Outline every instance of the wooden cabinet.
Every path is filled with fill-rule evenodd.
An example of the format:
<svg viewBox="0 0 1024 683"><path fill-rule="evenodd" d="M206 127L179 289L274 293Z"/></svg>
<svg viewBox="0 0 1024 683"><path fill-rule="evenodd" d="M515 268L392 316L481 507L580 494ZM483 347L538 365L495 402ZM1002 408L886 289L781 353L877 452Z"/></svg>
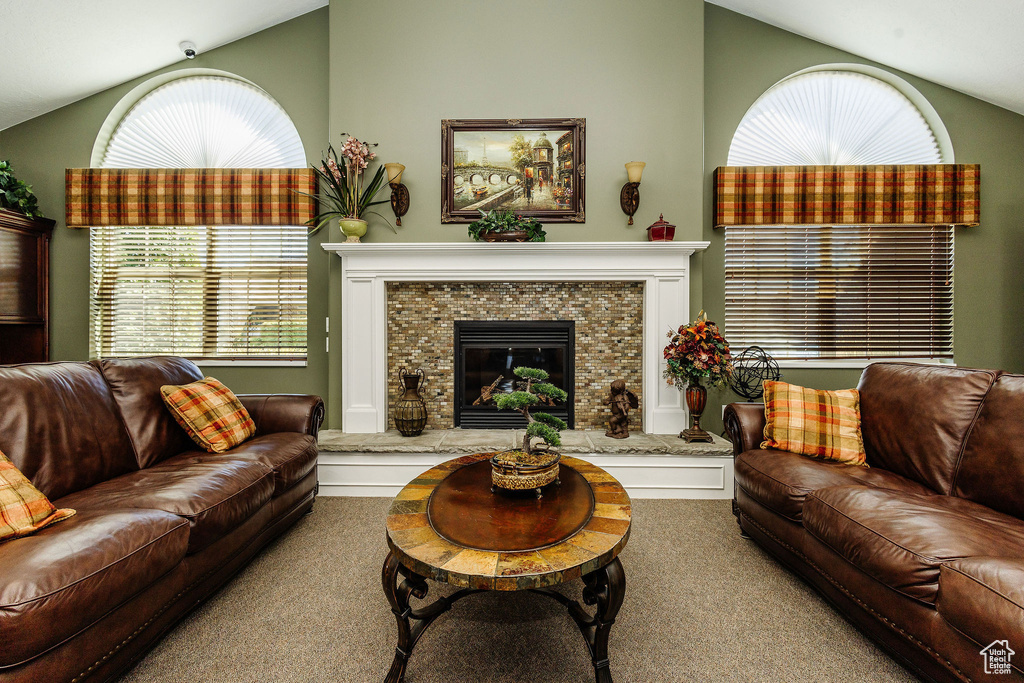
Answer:
<svg viewBox="0 0 1024 683"><path fill-rule="evenodd" d="M31 219L19 213L0 209L0 364L43 361L49 360L49 244L55 221L48 219Z"/></svg>

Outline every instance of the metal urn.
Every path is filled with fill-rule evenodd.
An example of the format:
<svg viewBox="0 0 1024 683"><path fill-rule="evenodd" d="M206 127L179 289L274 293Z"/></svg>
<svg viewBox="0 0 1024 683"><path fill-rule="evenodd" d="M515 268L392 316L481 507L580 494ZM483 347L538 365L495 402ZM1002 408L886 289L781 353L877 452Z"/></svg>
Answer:
<svg viewBox="0 0 1024 683"><path fill-rule="evenodd" d="M400 389L404 389L404 393L395 403L393 407L393 417L395 426L403 436L411 437L420 435L426 426L428 414L425 402L419 392L425 380L425 374L422 369L411 371L406 368L401 368L398 373L399 385Z"/></svg>

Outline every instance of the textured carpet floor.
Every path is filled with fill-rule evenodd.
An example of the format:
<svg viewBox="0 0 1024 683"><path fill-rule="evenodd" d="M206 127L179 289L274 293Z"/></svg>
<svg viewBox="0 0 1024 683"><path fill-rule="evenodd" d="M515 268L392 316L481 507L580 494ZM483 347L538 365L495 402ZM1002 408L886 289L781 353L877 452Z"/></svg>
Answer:
<svg viewBox="0 0 1024 683"><path fill-rule="evenodd" d="M740 538L728 501L635 500L632 536L621 557L627 576L626 600L611 633L610 654L613 676L618 683L645 683L691 681L916 681L833 611L822 599L752 543ZM121 683L170 682L380 682L390 663L396 640L395 623L380 588L379 570L386 553L383 525L388 499L320 498L310 514L266 550L224 589L184 620L152 652L121 679ZM466 598L430 627L415 650L405 679L409 683L524 683L580 683L594 680L589 655L578 630L558 603L536 595L487 593ZM431 584L430 599L448 588ZM579 580L565 590L577 596Z"/></svg>

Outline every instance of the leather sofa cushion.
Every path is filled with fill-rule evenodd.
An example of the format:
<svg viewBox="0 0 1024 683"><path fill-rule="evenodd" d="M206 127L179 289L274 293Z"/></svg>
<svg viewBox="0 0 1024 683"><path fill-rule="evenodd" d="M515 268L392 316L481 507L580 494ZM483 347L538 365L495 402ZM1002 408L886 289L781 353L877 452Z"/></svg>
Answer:
<svg viewBox="0 0 1024 683"><path fill-rule="evenodd" d="M964 441L990 387L996 378L997 372L907 363L875 363L865 368L858 386L860 392L861 428L869 466L886 469L923 484L938 493L951 494L954 474Z"/></svg>
<svg viewBox="0 0 1024 683"><path fill-rule="evenodd" d="M735 475L737 483L752 498L765 507L792 521L800 522L806 498L812 491L827 487L862 484L926 494L931 492L927 487L886 470L812 459L795 453L773 450L751 450L740 454L735 461Z"/></svg>
<svg viewBox="0 0 1024 683"><path fill-rule="evenodd" d="M1015 634L1024 634L1024 558L973 557L948 562L941 566L936 608L946 621L982 646Z"/></svg>
<svg viewBox="0 0 1024 683"><path fill-rule="evenodd" d="M324 404L321 398L315 395L283 394L238 394L237 396L256 424L257 436L279 432L302 432L316 437L324 416Z"/></svg>
<svg viewBox="0 0 1024 683"><path fill-rule="evenodd" d="M137 508L161 510L186 518L190 525L188 553L195 553L235 529L270 500L274 487L274 476L271 468L261 463L234 459L227 455L190 452L175 456L149 468L125 475L71 495L58 501L62 507L72 507L79 510Z"/></svg>
<svg viewBox="0 0 1024 683"><path fill-rule="evenodd" d="M186 384L200 379L204 376L195 364L184 358L161 356L157 357L96 360L92 362L100 371L109 387L131 439L139 468L146 468L167 458L194 448L194 444L168 411L161 398L160 387L169 384Z"/></svg>
<svg viewBox="0 0 1024 683"><path fill-rule="evenodd" d="M0 633L4 634L0 654L0 667L12 666L37 656L87 627L118 605L128 601L177 566L184 558L189 537L188 524L180 517L160 510L82 510L74 517L31 536L6 542L0 548Z"/></svg>
<svg viewBox="0 0 1024 683"><path fill-rule="evenodd" d="M855 486L822 488L809 495L804 506L803 523L808 532L859 569L894 590L927 604L935 604L941 563L951 560L977 556L1024 557L1024 522L961 498Z"/></svg>
<svg viewBox="0 0 1024 683"><path fill-rule="evenodd" d="M100 373L89 363L66 362L0 366L0 448L37 488L53 500L138 468L129 438L110 392Z"/></svg>
<svg viewBox="0 0 1024 683"><path fill-rule="evenodd" d="M316 466L318 453L317 440L311 436L294 432L282 432L256 437L225 453L225 457L262 463L274 470L274 495L276 496L288 490L307 475Z"/></svg>
<svg viewBox="0 0 1024 683"><path fill-rule="evenodd" d="M1004 374L999 377L987 396L978 419L968 438L957 474L953 493L1018 518L1024 518L1024 414L1024 376Z"/></svg>

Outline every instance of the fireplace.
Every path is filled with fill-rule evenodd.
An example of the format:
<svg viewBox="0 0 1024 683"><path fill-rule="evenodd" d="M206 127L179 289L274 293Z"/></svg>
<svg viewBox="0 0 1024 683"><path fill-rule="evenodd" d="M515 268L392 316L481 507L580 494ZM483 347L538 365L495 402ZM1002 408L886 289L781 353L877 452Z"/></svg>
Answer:
<svg viewBox="0 0 1024 683"><path fill-rule="evenodd" d="M532 313L556 310L529 297L509 297L509 283L524 283L556 295L570 282L584 294L581 306L569 305L552 318L576 321L577 335L575 422L578 430L585 417L587 428L600 429L607 418L607 382L618 377L634 377L641 388L642 431L657 434L676 434L689 425L678 391L662 380L664 333L690 318L689 255L707 248L708 242L678 240L671 242L566 242L479 244L469 242L393 243L324 243L321 248L340 257L341 326L330 323L331 382L328 406L331 423L350 433L384 433L389 427L389 392L395 385L389 366L431 367L432 379L441 379L427 388L430 414L447 418L432 428L444 429L453 423L454 382L447 378L452 359L452 321L495 316L503 320L521 320ZM450 289L470 296L453 309L415 295L402 302L391 299L392 288L402 286ZM608 305L616 299L590 288L601 283L619 283L640 289L636 315ZM606 360L609 352L621 348L618 339L636 339L636 371ZM601 316L622 324L621 332L610 322L586 332L589 321ZM408 319L413 310L419 312L415 320ZM629 351L622 357L632 359L635 352Z"/></svg>
<svg viewBox="0 0 1024 683"><path fill-rule="evenodd" d="M510 392L520 387L513 368L524 366L542 369L549 373L549 382L569 393L564 405L539 406L538 410L549 413L566 421L570 429L574 427L574 389L575 321L477 321L455 320L454 325L454 426L469 429L498 428L525 428L527 422L518 412L498 410L491 402L482 401L487 390L492 390L494 394Z"/></svg>

